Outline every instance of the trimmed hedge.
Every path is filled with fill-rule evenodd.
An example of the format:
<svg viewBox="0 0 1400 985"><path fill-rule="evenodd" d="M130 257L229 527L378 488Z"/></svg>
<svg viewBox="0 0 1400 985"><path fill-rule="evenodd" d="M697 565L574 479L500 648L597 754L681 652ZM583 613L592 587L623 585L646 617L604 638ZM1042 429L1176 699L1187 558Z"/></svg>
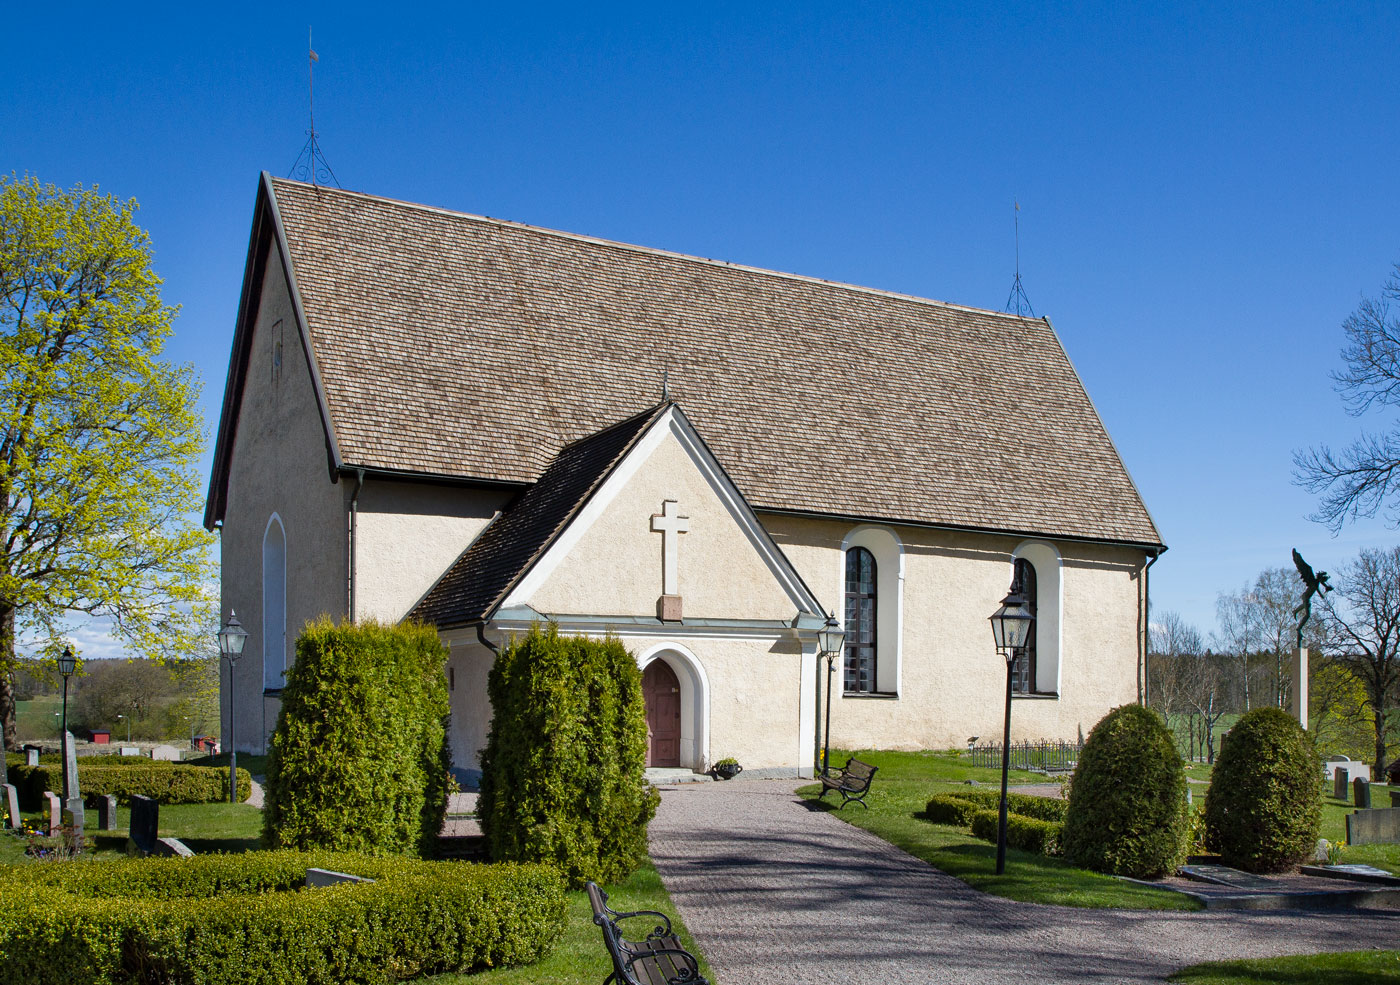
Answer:
<svg viewBox="0 0 1400 985"><path fill-rule="evenodd" d="M533 962L547 952L562 930L565 904L560 877L546 867L477 865L321 852L256 852L181 859L127 859L100 863L0 867L0 964L7 980L36 985L114 985L127 982L160 982L169 985L252 985L256 983L382 983L448 971L457 972ZM302 888L310 866L361 875L378 881L313 889Z"/></svg>
<svg viewBox="0 0 1400 985"><path fill-rule="evenodd" d="M1092 730L1084 746L1075 771L1065 819L1063 846L1066 855L1080 866L1099 871L1142 878L1158 876L1174 869L1184 855L1188 830L1185 771L1174 740L1158 713L1138 705L1124 705L1110 711Z"/></svg>
<svg viewBox="0 0 1400 985"><path fill-rule="evenodd" d="M986 809L984 805L956 794L939 794L928 800L925 811L927 818L935 823L964 827L970 826L973 818L977 813Z"/></svg>
<svg viewBox="0 0 1400 985"><path fill-rule="evenodd" d="M999 809L1000 790L969 788L937 795L929 801L926 811L931 819L941 823L956 824L964 826L970 824L971 812L957 810L943 803L950 797L983 809L989 808ZM1063 822L1068 808L1067 802L1061 799L1008 792L1008 811L1025 817L1054 822ZM968 820L945 821L933 816L936 812L943 816L966 816ZM936 809L934 803L940 802Z"/></svg>
<svg viewBox="0 0 1400 985"><path fill-rule="evenodd" d="M83 796L115 794L121 804L129 804L133 795L149 796L163 804L186 804L224 802L228 800L228 768L190 766L172 762L137 760L129 765L90 765L85 758L79 760L79 787ZM44 790L61 792L64 772L60 765L42 763L36 767L21 766L9 768L10 782L15 785L24 811L40 809ZM251 775L241 767L238 771L238 801L246 801L251 793Z"/></svg>
<svg viewBox="0 0 1400 985"><path fill-rule="evenodd" d="M262 841L268 847L430 855L445 818L450 763L444 726L449 709L444 666L447 653L432 627L414 622L388 626L372 622L337 625L326 618L308 624L296 642L296 662L287 673L276 728L269 744Z"/></svg>
<svg viewBox="0 0 1400 985"><path fill-rule="evenodd" d="M560 636L552 623L546 633L537 626L497 656L487 684L494 715L483 760L477 811L491 858L502 861L539 861L555 865L575 889L589 879L603 884L621 880L645 858L647 828L660 797L645 781L646 723L640 672L635 659L615 637L601 640Z"/></svg>
<svg viewBox="0 0 1400 985"><path fill-rule="evenodd" d="M1063 825L1057 822L1028 817L1014 813L1007 813L1007 844L1011 847L1043 855L1060 855L1062 850ZM974 836L996 843L999 829L999 810L978 810L972 818L971 829Z"/></svg>
<svg viewBox="0 0 1400 985"><path fill-rule="evenodd" d="M1257 708L1243 715L1224 738L1208 790L1204 809L1207 846L1221 855L1225 864L1254 872L1271 872L1287 869L1313 852L1319 833L1322 806L1318 778L1322 768L1311 737L1290 715L1277 708Z"/></svg>

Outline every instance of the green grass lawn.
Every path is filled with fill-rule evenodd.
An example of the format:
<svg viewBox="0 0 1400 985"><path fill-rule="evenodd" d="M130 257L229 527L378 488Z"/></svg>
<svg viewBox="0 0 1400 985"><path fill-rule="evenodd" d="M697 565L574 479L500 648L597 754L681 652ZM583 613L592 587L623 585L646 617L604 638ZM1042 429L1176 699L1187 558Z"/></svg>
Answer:
<svg viewBox="0 0 1400 985"><path fill-rule="evenodd" d="M565 929L555 948L545 959L533 965L475 973L471 975L445 974L419 980L432 985L530 985L552 983L563 985L596 985L613 972L600 929L592 923L591 911L585 892L577 891L568 894ZM681 937L685 947L700 958L701 973L713 981L710 970L678 916L656 870L648 862L620 884L603 887L610 897L609 904L616 911L657 910L671 917L672 927ZM625 933L640 938L655 924L640 919L622 924Z"/></svg>
<svg viewBox="0 0 1400 985"><path fill-rule="evenodd" d="M258 848L262 819L261 810L246 804L222 804L164 805L160 807L159 837L177 837L198 854L219 851L246 851ZM94 830L95 812L88 811L89 822L86 833L93 847L88 857L94 860L124 857L129 825L129 809L119 806L117 818L118 831L104 832ZM0 863L31 864L32 860L24 854L28 840L5 831L0 837ZM27 819L38 820L40 814L24 814Z"/></svg>
<svg viewBox="0 0 1400 985"><path fill-rule="evenodd" d="M879 768L868 797L869 811L852 804L837 816L868 831L982 891L1019 901L1080 906L1151 909L1197 909L1201 906L1187 896L1155 889L1074 867L1065 861L1008 848L1006 871L1001 877L995 874L996 846L972 836L966 829L932 823L922 818L925 806L932 794L966 789L965 780L972 779L980 785L999 788L1000 770L964 766L956 752L907 752L861 751L854 756ZM1040 774L1012 771L1010 784L1055 782ZM822 789L816 784L799 792L813 800ZM832 762L842 762L846 754L833 753Z"/></svg>
<svg viewBox="0 0 1400 985"><path fill-rule="evenodd" d="M1400 951L1357 951L1343 953L1210 963L1188 967L1170 975L1168 981L1202 985L1382 985L1386 983L1400 983Z"/></svg>
<svg viewBox="0 0 1400 985"><path fill-rule="evenodd" d="M16 732L21 742L32 742L37 741L58 743L62 699L58 697L38 697L30 700L16 702Z"/></svg>

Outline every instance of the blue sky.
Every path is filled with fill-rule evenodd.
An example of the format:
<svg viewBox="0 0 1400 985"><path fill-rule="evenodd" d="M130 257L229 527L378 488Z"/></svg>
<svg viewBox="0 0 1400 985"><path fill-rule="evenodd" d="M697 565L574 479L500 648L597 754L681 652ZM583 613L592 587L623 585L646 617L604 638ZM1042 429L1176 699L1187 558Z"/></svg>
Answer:
<svg viewBox="0 0 1400 985"><path fill-rule="evenodd" d="M0 64L0 168L59 184L89 183L140 202L169 301L182 307L170 356L196 365L204 380L205 420L216 426L258 171L288 174L306 137L307 25L317 48L316 119L322 146L343 187L620 240L991 308L1004 307L1014 274L1013 201L1021 202L1021 275L1036 313L1051 317L1172 550L1153 569L1154 604L1212 629L1216 594L1240 588L1265 566L1288 565L1291 546L1334 571L1363 544L1392 545L1398 533L1376 521L1348 527L1338 538L1305 519L1313 500L1290 484L1292 450L1321 442L1346 443L1358 429L1330 388L1345 318L1364 293L1376 295L1400 252L1400 77L1393 70L1400 4L953 4L457 5L424 12L316 3L128 10L72 5L60 20L33 4L7 12L8 53Z"/></svg>

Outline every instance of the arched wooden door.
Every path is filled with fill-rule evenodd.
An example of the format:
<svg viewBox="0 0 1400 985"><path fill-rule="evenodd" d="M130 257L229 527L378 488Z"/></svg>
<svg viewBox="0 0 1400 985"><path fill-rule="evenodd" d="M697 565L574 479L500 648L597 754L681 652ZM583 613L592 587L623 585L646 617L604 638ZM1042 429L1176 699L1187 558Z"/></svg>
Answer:
<svg viewBox="0 0 1400 985"><path fill-rule="evenodd" d="M680 767L680 740L681 734L679 682L673 670L664 660L655 659L644 670L642 680L648 727L648 743L647 766L652 767Z"/></svg>

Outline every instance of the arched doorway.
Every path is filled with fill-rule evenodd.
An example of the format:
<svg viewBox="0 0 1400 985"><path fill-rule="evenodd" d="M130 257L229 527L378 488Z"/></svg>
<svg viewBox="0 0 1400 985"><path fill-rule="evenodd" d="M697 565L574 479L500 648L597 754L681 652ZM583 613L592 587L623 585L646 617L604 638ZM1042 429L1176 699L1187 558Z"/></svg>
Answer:
<svg viewBox="0 0 1400 985"><path fill-rule="evenodd" d="M679 767L681 763L680 755L681 733L681 692L679 679L666 661L655 658L643 670L642 681L648 728L647 767Z"/></svg>

